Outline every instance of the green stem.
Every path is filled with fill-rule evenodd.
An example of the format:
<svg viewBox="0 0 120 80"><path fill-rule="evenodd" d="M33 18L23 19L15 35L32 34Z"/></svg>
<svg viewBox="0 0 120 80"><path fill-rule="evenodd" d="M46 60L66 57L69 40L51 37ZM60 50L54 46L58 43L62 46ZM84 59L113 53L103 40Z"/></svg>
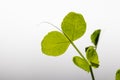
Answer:
<svg viewBox="0 0 120 80"><path fill-rule="evenodd" d="M73 46L83 59L88 62L79 50L73 42L71 41L72 46Z"/></svg>
<svg viewBox="0 0 120 80"><path fill-rule="evenodd" d="M69 37L63 32L63 33L72 45L80 55L84 60L88 62L79 50L73 42L74 41L71 41Z"/></svg>
<svg viewBox="0 0 120 80"><path fill-rule="evenodd" d="M71 43L72 45L80 55L83 59L89 63L90 72L91 74L92 80L95 80L94 74L92 68L92 67L88 61L86 59L79 50L72 41Z"/></svg>
<svg viewBox="0 0 120 80"><path fill-rule="evenodd" d="M93 80L95 80L94 74L92 69L91 65L89 66L92 79Z"/></svg>
<svg viewBox="0 0 120 80"><path fill-rule="evenodd" d="M80 55L89 65L91 75L92 79L93 80L95 80L93 72L91 65L88 61L82 54L80 51L73 42L74 41L71 41L67 35L63 32L66 37L75 49Z"/></svg>

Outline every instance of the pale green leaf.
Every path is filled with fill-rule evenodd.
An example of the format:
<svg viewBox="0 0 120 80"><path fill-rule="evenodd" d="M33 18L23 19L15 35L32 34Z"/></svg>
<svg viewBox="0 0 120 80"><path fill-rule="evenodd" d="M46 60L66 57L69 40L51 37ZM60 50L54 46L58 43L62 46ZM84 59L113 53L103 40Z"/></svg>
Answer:
<svg viewBox="0 0 120 80"><path fill-rule="evenodd" d="M57 31L54 31L50 32L46 35L42 41L41 45L42 47L42 52L47 55L52 56L58 56L64 53L68 47L70 43L66 37L61 33Z"/></svg>
<svg viewBox="0 0 120 80"><path fill-rule="evenodd" d="M91 38L92 43L96 46L97 46L97 42L98 43L101 30L99 29L97 30L96 30L92 33Z"/></svg>
<svg viewBox="0 0 120 80"><path fill-rule="evenodd" d="M82 15L74 12L71 12L67 14L63 20L63 21L61 25L63 32L68 36L71 41L73 41L81 37L82 37L86 30L86 23Z"/></svg>
<svg viewBox="0 0 120 80"><path fill-rule="evenodd" d="M80 68L88 72L90 71L88 62L86 61L82 58L78 56L74 56L73 59L74 64Z"/></svg>
<svg viewBox="0 0 120 80"><path fill-rule="evenodd" d="M86 54L86 56L88 60L94 68L98 68L99 66L99 61L97 53L93 46L89 46L87 49Z"/></svg>
<svg viewBox="0 0 120 80"><path fill-rule="evenodd" d="M116 73L115 80L120 80L120 69L118 69Z"/></svg>

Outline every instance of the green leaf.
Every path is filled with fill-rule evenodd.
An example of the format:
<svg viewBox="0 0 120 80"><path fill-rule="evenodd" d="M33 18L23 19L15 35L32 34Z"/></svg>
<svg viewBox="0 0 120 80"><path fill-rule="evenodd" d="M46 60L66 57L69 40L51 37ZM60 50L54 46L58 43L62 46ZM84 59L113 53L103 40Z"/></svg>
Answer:
<svg viewBox="0 0 120 80"><path fill-rule="evenodd" d="M93 46L89 46L91 47L88 47L86 52L86 56L88 60L94 68L98 68L99 66L99 61L97 53Z"/></svg>
<svg viewBox="0 0 120 80"><path fill-rule="evenodd" d="M57 31L54 31L50 32L46 35L42 41L41 45L42 47L42 52L47 55L52 56L58 56L64 53L68 47L70 43L66 37L61 33Z"/></svg>
<svg viewBox="0 0 120 80"><path fill-rule="evenodd" d="M116 75L115 80L120 80L120 69L118 69L116 73Z"/></svg>
<svg viewBox="0 0 120 80"><path fill-rule="evenodd" d="M86 61L82 58L78 56L74 56L73 59L74 64L80 68L88 72L90 71L88 62Z"/></svg>
<svg viewBox="0 0 120 80"><path fill-rule="evenodd" d="M74 12L71 12L67 14L63 20L61 26L64 33L68 36L71 41L73 41L81 37L82 37L86 30L86 23L82 15Z"/></svg>
<svg viewBox="0 0 120 80"><path fill-rule="evenodd" d="M93 46L89 46L85 48L85 52L87 52L88 48L91 47L95 47Z"/></svg>
<svg viewBox="0 0 120 80"><path fill-rule="evenodd" d="M99 38L101 30L99 29L97 30L96 30L92 33L91 38L92 43L96 46L97 46L97 45Z"/></svg>

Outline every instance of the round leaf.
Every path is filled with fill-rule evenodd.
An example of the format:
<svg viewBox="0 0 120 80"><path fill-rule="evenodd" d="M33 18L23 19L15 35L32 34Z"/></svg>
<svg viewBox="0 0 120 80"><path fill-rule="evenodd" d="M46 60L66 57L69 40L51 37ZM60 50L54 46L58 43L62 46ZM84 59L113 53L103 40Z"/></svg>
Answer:
<svg viewBox="0 0 120 80"><path fill-rule="evenodd" d="M82 37L86 30L86 23L82 15L74 12L69 12L71 13L67 14L63 20L62 24L61 25L63 31L69 38L69 39L73 41L81 37L81 35Z"/></svg>
<svg viewBox="0 0 120 80"><path fill-rule="evenodd" d="M73 59L74 64L80 68L88 72L90 71L88 62L87 62L82 58L78 56L74 56Z"/></svg>
<svg viewBox="0 0 120 80"><path fill-rule="evenodd" d="M98 68L99 66L99 62L97 53L93 46L89 46L91 47L88 47L86 52L86 56L88 60L91 64L93 67Z"/></svg>
<svg viewBox="0 0 120 80"><path fill-rule="evenodd" d="M61 33L57 31L53 31L49 33L43 38L45 39L43 39L41 44L42 48L42 52L47 55L52 56L58 56L64 53L68 47L70 43L69 42L67 38Z"/></svg>

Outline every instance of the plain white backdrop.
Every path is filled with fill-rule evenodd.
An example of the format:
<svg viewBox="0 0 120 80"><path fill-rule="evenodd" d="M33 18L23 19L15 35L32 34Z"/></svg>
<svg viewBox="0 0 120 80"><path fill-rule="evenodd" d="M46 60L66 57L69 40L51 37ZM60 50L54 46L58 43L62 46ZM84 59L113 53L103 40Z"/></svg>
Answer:
<svg viewBox="0 0 120 80"><path fill-rule="evenodd" d="M84 36L80 39L74 42L84 55L84 48L87 46L91 45L89 37L92 32L96 29L101 29L102 31L100 38L99 44L98 45L98 49L97 49L100 61L100 67L94 71L96 79L97 80L114 80L116 70L120 67L120 17L119 0L0 0L0 80L90 80L91 78L90 74L80 69L74 65L72 61L72 57L78 54L72 46L70 46L66 52L62 55L58 57L50 57L42 54L41 50L40 43L43 38L49 31L56 30L55 28L48 24L41 24L41 22L46 21L52 23L60 28L60 27L62 20L66 14L72 11L83 14L87 24L87 30Z"/></svg>

